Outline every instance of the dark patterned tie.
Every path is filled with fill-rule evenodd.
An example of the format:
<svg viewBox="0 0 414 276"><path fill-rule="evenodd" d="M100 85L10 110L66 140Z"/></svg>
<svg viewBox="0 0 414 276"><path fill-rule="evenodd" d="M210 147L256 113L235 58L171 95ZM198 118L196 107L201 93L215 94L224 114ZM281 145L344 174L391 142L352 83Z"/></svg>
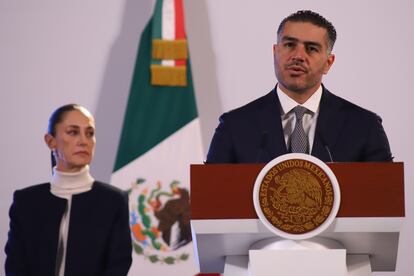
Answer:
<svg viewBox="0 0 414 276"><path fill-rule="evenodd" d="M290 138L290 148L291 152L296 153L308 153L309 151L309 146L308 137L304 130L302 120L303 116L307 110L305 107L299 106L297 106L293 109L296 116L296 123L293 131Z"/></svg>

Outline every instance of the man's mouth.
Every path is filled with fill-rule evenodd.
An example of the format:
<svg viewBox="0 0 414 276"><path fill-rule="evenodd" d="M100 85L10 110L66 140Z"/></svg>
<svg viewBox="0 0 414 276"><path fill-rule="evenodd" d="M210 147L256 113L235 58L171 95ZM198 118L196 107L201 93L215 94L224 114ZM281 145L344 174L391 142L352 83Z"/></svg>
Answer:
<svg viewBox="0 0 414 276"><path fill-rule="evenodd" d="M297 65L289 65L291 66L287 66L287 70L294 72L301 73L307 73L306 67L305 69L304 67Z"/></svg>
<svg viewBox="0 0 414 276"><path fill-rule="evenodd" d="M286 69L292 77L300 76L307 73L307 69L302 66L298 65L289 65L285 67L287 68Z"/></svg>

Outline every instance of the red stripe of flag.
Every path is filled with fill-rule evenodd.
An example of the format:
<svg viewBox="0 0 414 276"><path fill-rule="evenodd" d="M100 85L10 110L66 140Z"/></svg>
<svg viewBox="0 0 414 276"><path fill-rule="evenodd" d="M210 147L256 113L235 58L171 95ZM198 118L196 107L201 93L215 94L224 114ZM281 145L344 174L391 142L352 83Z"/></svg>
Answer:
<svg viewBox="0 0 414 276"><path fill-rule="evenodd" d="M175 4L175 38L178 39L185 39L184 22L184 15L183 4L182 0L174 0Z"/></svg>
<svg viewBox="0 0 414 276"><path fill-rule="evenodd" d="M174 0L175 8L175 39L185 39L185 31L184 14L183 1L181 0ZM185 66L186 62L185 60L175 60L175 65L178 66Z"/></svg>

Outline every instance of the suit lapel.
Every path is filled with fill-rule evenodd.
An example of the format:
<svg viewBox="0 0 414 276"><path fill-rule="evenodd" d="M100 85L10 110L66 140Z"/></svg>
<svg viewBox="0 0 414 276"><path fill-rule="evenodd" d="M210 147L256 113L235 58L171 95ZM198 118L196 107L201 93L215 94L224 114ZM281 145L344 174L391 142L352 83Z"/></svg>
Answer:
<svg viewBox="0 0 414 276"><path fill-rule="evenodd" d="M260 162L267 162L278 156L282 155L287 153L287 149L285 141L281 122L280 109L280 103L279 99L277 95L276 89L274 89L265 96L265 100L260 111L259 110L258 124L261 137L261 149L262 153L258 160Z"/></svg>
<svg viewBox="0 0 414 276"><path fill-rule="evenodd" d="M67 204L67 200L57 197L51 194L50 189L50 185L46 185L47 188L42 195L42 198L38 198L39 210L40 210L39 214L40 216L37 221L41 226L33 232L42 231L36 238L37 239L42 240L42 248L41 252L44 254L42 261L46 262L50 264L53 271L55 266L56 260L56 256L58 244L60 227L61 219Z"/></svg>
<svg viewBox="0 0 414 276"><path fill-rule="evenodd" d="M341 102L323 86L323 90L320 105L312 151L312 155L326 162L335 161L335 157L332 152L344 123L346 118L343 112L341 112ZM265 96L257 121L261 138L261 147L258 162L268 162L278 156L288 153L282 126L280 112L280 102L275 88Z"/></svg>
<svg viewBox="0 0 414 276"><path fill-rule="evenodd" d="M312 151L312 155L326 162L331 161L335 161L335 156L332 156L332 160L330 156L338 138L338 136L345 120L346 119L344 114L341 110L340 102L336 98L336 96L331 93L323 86L323 90L320 105L319 114L316 127L314 142Z"/></svg>

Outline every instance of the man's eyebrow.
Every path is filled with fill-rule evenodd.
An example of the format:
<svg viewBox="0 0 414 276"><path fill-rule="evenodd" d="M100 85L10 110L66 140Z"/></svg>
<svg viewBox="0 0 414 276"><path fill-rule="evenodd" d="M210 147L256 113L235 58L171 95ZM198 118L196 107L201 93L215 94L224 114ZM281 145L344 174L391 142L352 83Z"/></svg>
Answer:
<svg viewBox="0 0 414 276"><path fill-rule="evenodd" d="M320 48L322 48L322 45L320 43L313 41L303 41L303 45L304 44L308 46L316 46ZM282 39L282 41L286 41L299 42L299 39L295 38L296 37L287 36L283 36Z"/></svg>
<svg viewBox="0 0 414 276"><path fill-rule="evenodd" d="M299 40L297 38L289 36L283 36L281 40L283 41L287 41L285 40L289 41L293 41L298 42Z"/></svg>
<svg viewBox="0 0 414 276"><path fill-rule="evenodd" d="M319 42L311 41L304 41L303 44L309 45L313 45L321 47L322 46Z"/></svg>
<svg viewBox="0 0 414 276"><path fill-rule="evenodd" d="M322 48L322 45L320 43L311 41L306 41L303 43L307 46L315 46L319 48Z"/></svg>

